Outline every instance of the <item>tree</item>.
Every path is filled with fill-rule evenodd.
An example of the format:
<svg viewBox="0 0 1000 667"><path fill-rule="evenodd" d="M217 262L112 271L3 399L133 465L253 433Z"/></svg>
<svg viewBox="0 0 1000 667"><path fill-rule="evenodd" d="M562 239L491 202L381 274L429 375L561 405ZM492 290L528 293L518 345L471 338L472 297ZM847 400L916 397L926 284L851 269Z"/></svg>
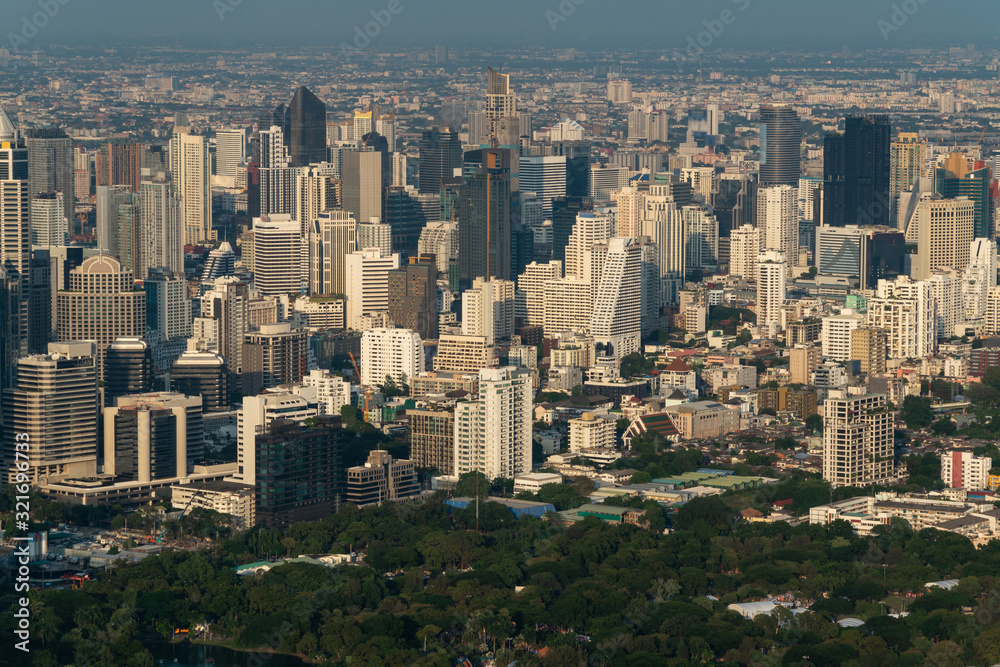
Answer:
<svg viewBox="0 0 1000 667"><path fill-rule="evenodd" d="M472 471L461 475L455 487L454 494L458 497L487 497L490 490L490 483L487 477L481 473L476 471Z"/></svg>
<svg viewBox="0 0 1000 667"><path fill-rule="evenodd" d="M823 427L823 420L822 416L817 413L810 416L806 418L805 423L806 427L815 432L818 431L822 431Z"/></svg>
<svg viewBox="0 0 1000 667"><path fill-rule="evenodd" d="M954 422L948 416L942 416L931 425L931 430L934 435L941 436L948 436L954 434L957 428Z"/></svg>
<svg viewBox="0 0 1000 667"><path fill-rule="evenodd" d="M933 420L933 412L929 398L914 396L910 395L905 398L900 413L908 429L920 429L925 428L931 424Z"/></svg>

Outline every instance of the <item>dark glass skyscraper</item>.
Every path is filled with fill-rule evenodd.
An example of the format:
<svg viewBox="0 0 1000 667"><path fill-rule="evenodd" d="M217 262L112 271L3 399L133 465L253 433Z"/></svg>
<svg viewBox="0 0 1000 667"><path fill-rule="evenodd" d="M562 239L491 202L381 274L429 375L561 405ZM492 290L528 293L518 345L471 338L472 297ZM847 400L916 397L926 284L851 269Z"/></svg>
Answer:
<svg viewBox="0 0 1000 667"><path fill-rule="evenodd" d="M464 178L459 200L459 281L463 289L471 288L473 280L478 277L494 277L511 280L511 197L512 193L511 174L511 150L490 148L466 153L465 163L478 162L478 167Z"/></svg>
<svg viewBox="0 0 1000 667"><path fill-rule="evenodd" d="M835 226L855 225L872 226L891 226L890 167L891 123L887 115L860 115L847 117L844 135L829 135L824 142L824 224Z"/></svg>
<svg viewBox="0 0 1000 667"><path fill-rule="evenodd" d="M802 127L800 118L792 106L785 104L761 105L760 113L760 187L787 185L797 186L801 171L801 157Z"/></svg>
<svg viewBox="0 0 1000 667"><path fill-rule="evenodd" d="M322 101L304 86L300 86L296 91L285 113L285 141L289 151L289 167L299 167L314 163L325 162L327 157L326 140L326 106Z"/></svg>
<svg viewBox="0 0 1000 667"><path fill-rule="evenodd" d="M28 150L29 176L29 198L33 199L43 193L59 192L63 194L64 213L67 220L72 220L74 213L74 196L75 192L72 141L61 128L37 128L25 130L25 139Z"/></svg>
<svg viewBox="0 0 1000 667"><path fill-rule="evenodd" d="M419 147L419 193L438 193L444 180L452 177L456 168L460 169L463 165L462 145L457 132L448 127L435 127L423 131Z"/></svg>
<svg viewBox="0 0 1000 667"><path fill-rule="evenodd" d="M565 251L577 219L577 215L582 212L593 211L593 204L589 198L581 197L568 197L553 199L552 229L552 259L565 262Z"/></svg>
<svg viewBox="0 0 1000 667"><path fill-rule="evenodd" d="M390 320L398 327L411 329L418 332L423 340L433 340L438 338L438 320L436 280L437 276L436 259L433 254L411 256L407 265L388 272L388 308Z"/></svg>
<svg viewBox="0 0 1000 667"><path fill-rule="evenodd" d="M120 338L110 345L106 352L104 367L104 406L113 406L115 397L151 392L153 383L153 363L151 349L142 338Z"/></svg>
<svg viewBox="0 0 1000 667"><path fill-rule="evenodd" d="M991 171L987 163L979 162L974 164L975 169L969 171L965 156L957 152L946 161L945 166L937 168L935 182L936 192L947 198L968 197L975 204L974 238L994 238L992 215L994 207L991 196Z"/></svg>

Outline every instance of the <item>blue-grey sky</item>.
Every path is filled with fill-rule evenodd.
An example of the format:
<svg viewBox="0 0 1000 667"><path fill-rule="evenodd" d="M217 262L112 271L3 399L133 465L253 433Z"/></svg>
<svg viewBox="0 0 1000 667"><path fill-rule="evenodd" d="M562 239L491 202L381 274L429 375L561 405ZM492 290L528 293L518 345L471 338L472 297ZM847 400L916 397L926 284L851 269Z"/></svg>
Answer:
<svg viewBox="0 0 1000 667"><path fill-rule="evenodd" d="M614 0L0 0L0 46L9 46L10 34L23 34L25 16L29 21L48 5L50 14L28 44L177 44L190 45L237 44L249 46L338 45L350 41L374 19L381 17L385 26L370 24L369 33L377 33L371 45L385 48L443 43L455 46L550 46L582 48L649 46L666 48L686 47L704 31L700 39L717 49L799 46L893 47L927 43L999 47L997 29L1000 6L993 0Z"/></svg>

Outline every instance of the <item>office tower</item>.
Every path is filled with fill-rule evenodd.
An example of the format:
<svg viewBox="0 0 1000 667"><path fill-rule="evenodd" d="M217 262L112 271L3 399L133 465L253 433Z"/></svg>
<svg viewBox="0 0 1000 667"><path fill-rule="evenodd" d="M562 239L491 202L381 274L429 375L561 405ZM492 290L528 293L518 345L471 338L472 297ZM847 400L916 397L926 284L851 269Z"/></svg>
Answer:
<svg viewBox="0 0 1000 667"><path fill-rule="evenodd" d="M364 465L347 468L346 501L362 507L381 504L386 501L402 499L420 494L420 490L413 460L394 460L387 451L375 449L370 452Z"/></svg>
<svg viewBox="0 0 1000 667"><path fill-rule="evenodd" d="M797 189L790 186L784 185L761 188L758 192L757 225L761 232L761 251L774 251L783 253L790 263L796 263L799 253L797 197Z"/></svg>
<svg viewBox="0 0 1000 667"><path fill-rule="evenodd" d="M256 435L252 454L255 460L256 500L255 514L258 525L269 528L284 529L295 523L306 521L316 521L335 511L344 486L342 461L346 440L339 416L321 415L308 424L283 418L272 420L267 431Z"/></svg>
<svg viewBox="0 0 1000 667"><path fill-rule="evenodd" d="M435 470L444 475L452 475L454 468L454 426L455 414L453 409L430 405L414 409L408 409L409 425L408 441L410 446L409 455L417 467Z"/></svg>
<svg viewBox="0 0 1000 667"><path fill-rule="evenodd" d="M286 111L286 123L288 127L288 133L285 140L289 150L289 163L291 167L299 167L326 161L326 105L304 86L298 86Z"/></svg>
<svg viewBox="0 0 1000 667"><path fill-rule="evenodd" d="M641 235L641 226L644 210L644 202L646 194L633 187L628 187L611 194L611 200L617 203L617 211L615 236L624 237L636 237Z"/></svg>
<svg viewBox="0 0 1000 667"><path fill-rule="evenodd" d="M393 167L393 155L388 146L388 140L376 131L372 131L363 135L359 144L359 150L366 152L373 152L377 154L379 158L381 166L380 174L381 176L381 188L385 188L392 185Z"/></svg>
<svg viewBox="0 0 1000 667"><path fill-rule="evenodd" d="M208 283L213 281L217 278L234 275L236 259L235 252L228 241L223 241L218 248L214 249L208 253L203 270L201 278L202 283Z"/></svg>
<svg viewBox="0 0 1000 667"><path fill-rule="evenodd" d="M127 269L115 258L105 255L96 255L87 259L79 266L69 271L69 288L59 290L57 294L57 333L60 341L88 340L97 342L98 370L102 370L106 348L117 339L125 337L144 337L146 333L146 311L145 292L135 288L133 273Z"/></svg>
<svg viewBox="0 0 1000 667"><path fill-rule="evenodd" d="M249 297L249 285L235 277L217 278L201 299L201 319L213 320L217 334L217 350L225 360L229 371L238 377L243 371L243 349L245 332L249 329L247 312Z"/></svg>
<svg viewBox="0 0 1000 667"><path fill-rule="evenodd" d="M802 124L794 107L787 104L773 104L760 106L760 176L759 181L761 188L784 185L797 186L801 171Z"/></svg>
<svg viewBox="0 0 1000 667"><path fill-rule="evenodd" d="M309 291L313 294L324 295L345 294L345 257L357 250L357 224L351 213L344 211L327 211L319 214L309 222L310 262Z"/></svg>
<svg viewBox="0 0 1000 667"><path fill-rule="evenodd" d="M260 216L267 216L275 214L293 214L295 210L295 169L291 167L283 130L279 125L259 131L259 144L260 158L259 177L260 191L259 204Z"/></svg>
<svg viewBox="0 0 1000 667"><path fill-rule="evenodd" d="M142 285L146 295L146 323L149 342L154 345L162 342L185 339L191 336L192 324L191 304L187 291L187 282L183 273L175 273L167 267L151 267Z"/></svg>
<svg viewBox="0 0 1000 667"><path fill-rule="evenodd" d="M381 153L370 151L352 151L344 154L341 176L343 183L343 209L353 214L356 220L367 221L373 217L382 218L382 166Z"/></svg>
<svg viewBox="0 0 1000 667"><path fill-rule="evenodd" d="M171 172L143 169L140 190L140 204L141 218L139 246L139 253L132 266L135 275L140 279L145 277L150 267L167 267L176 272L184 272L183 251L185 244L196 244L209 237L205 236L192 240L199 232L190 226L191 202L179 198L181 194ZM122 224L121 206L118 220ZM186 145L178 150L188 150ZM211 208L209 199L209 215Z"/></svg>
<svg viewBox="0 0 1000 667"><path fill-rule="evenodd" d="M293 329L290 323L262 324L257 331L247 332L244 339L243 360L243 369L244 383L258 390L244 393L258 394L260 389L301 382L307 370L308 352L308 332L304 329Z"/></svg>
<svg viewBox="0 0 1000 667"><path fill-rule="evenodd" d="M459 239L459 283L467 288L476 277L510 279L511 261L510 236L511 232L512 156L510 151L503 149L481 149L481 161L472 174L465 176L460 192Z"/></svg>
<svg viewBox="0 0 1000 667"><path fill-rule="evenodd" d="M798 207L800 219L817 223L820 221L821 213L819 206L822 202L823 180L818 178L803 177L799 179L798 192Z"/></svg>
<svg viewBox="0 0 1000 667"><path fill-rule="evenodd" d="M66 245L68 234L68 221L64 214L64 195L60 192L38 193L31 201L30 220L31 245L44 248Z"/></svg>
<svg viewBox="0 0 1000 667"><path fill-rule="evenodd" d="M589 178L589 197L595 201L610 201L612 193L622 190L629 185L629 171L628 167L618 165L591 163Z"/></svg>
<svg viewBox="0 0 1000 667"><path fill-rule="evenodd" d="M859 280L865 274L867 231L855 225L840 227L824 226L817 229L815 264L820 274L853 277Z"/></svg>
<svg viewBox="0 0 1000 667"><path fill-rule="evenodd" d="M581 212L577 216L573 231L569 238L565 252L565 276L573 276L577 278L590 280L594 277L584 267L584 254L591 249L593 245L607 243L613 236L613 223L610 217L596 215L591 212ZM596 288L596 280L592 281Z"/></svg>
<svg viewBox="0 0 1000 667"><path fill-rule="evenodd" d="M362 317L379 313L388 313L388 272L400 267L399 254L383 255L380 250L373 248L363 249L345 255L345 292L347 299L347 316L346 326L350 329L359 329Z"/></svg>
<svg viewBox="0 0 1000 667"><path fill-rule="evenodd" d="M62 194L62 206L61 217L67 220L73 219L75 197L74 168L72 141L61 128L39 128L25 130L25 142L28 152L29 178L29 196L32 200L41 194L57 192Z"/></svg>
<svg viewBox="0 0 1000 667"><path fill-rule="evenodd" d="M361 343L361 384L368 387L383 386L391 379L395 384L406 384L408 380L425 371L425 359L422 339L417 332L406 329L376 328L363 333Z"/></svg>
<svg viewBox="0 0 1000 667"><path fill-rule="evenodd" d="M547 282L560 279L563 275L562 262L554 260L544 264L533 262L526 267L524 272L517 277L517 290L515 298L515 316L522 318L527 326L543 326L545 315L544 287Z"/></svg>
<svg viewBox="0 0 1000 667"><path fill-rule="evenodd" d="M620 358L641 349L642 282L642 250L639 240L631 238L614 238L607 242L608 247L593 307L590 329L596 344L603 349L603 355Z"/></svg>
<svg viewBox="0 0 1000 667"><path fill-rule="evenodd" d="M553 201L552 224L552 259L562 262L566 261L566 250L575 227L580 213L593 212L593 204L588 198L580 197L567 197Z"/></svg>
<svg viewBox="0 0 1000 667"><path fill-rule="evenodd" d="M648 115L640 106L629 112L627 120L627 137L629 141L645 141L648 137Z"/></svg>
<svg viewBox="0 0 1000 667"><path fill-rule="evenodd" d="M952 198L966 197L975 204L974 238L991 238L995 236L993 226L992 171L986 163L977 160L970 171L967 159L962 153L954 152L944 161L944 165L935 170L935 191L943 197Z"/></svg>
<svg viewBox="0 0 1000 667"><path fill-rule="evenodd" d="M372 248L378 248L384 257L392 254L393 239L390 225L380 222L378 218L374 218L367 222L362 222L357 225L357 249Z"/></svg>
<svg viewBox="0 0 1000 667"><path fill-rule="evenodd" d="M923 281L913 281L903 274L894 281L883 280L879 281L875 297L869 299L867 318L866 322L869 326L885 329L888 335L887 353L890 358L903 359L923 358L934 354L937 347L937 321L936 306L930 283Z"/></svg>
<svg viewBox="0 0 1000 667"><path fill-rule="evenodd" d="M304 387L309 387L315 389L320 414L340 415L342 406L351 405L351 383L346 378L333 374L329 371L320 369L313 369L303 377L302 383Z"/></svg>
<svg viewBox="0 0 1000 667"><path fill-rule="evenodd" d="M626 79L613 77L608 79L607 86L607 100L613 104L626 104L631 103L633 97L631 83Z"/></svg>
<svg viewBox="0 0 1000 667"><path fill-rule="evenodd" d="M918 280L927 279L936 269L949 268L964 271L968 266L970 248L974 238L976 217L975 203L968 199L943 199L935 195L920 201L914 221L909 228L916 226L917 253L913 262L912 277Z"/></svg>
<svg viewBox="0 0 1000 667"><path fill-rule="evenodd" d="M743 225L754 225L756 221L756 210L757 182L747 174L733 174L723 173L718 176L717 191L714 196L714 211L719 223L720 237L728 237L731 231Z"/></svg>
<svg viewBox="0 0 1000 667"><path fill-rule="evenodd" d="M104 472L120 481L143 482L186 477L204 456L204 430L201 398L166 392L134 395L119 398L113 407L106 407L103 412L104 452Z"/></svg>
<svg viewBox="0 0 1000 667"><path fill-rule="evenodd" d="M866 250L863 256L868 270L863 272L861 289L874 289L880 279L893 279L904 273L906 252L906 242L903 232L881 232L869 231L866 240Z"/></svg>
<svg viewBox="0 0 1000 667"><path fill-rule="evenodd" d="M203 136L190 134L190 127L176 126L169 145L169 169L173 184L174 194L181 202L183 229L182 245L196 245L211 238L212 224L211 174L208 139ZM173 266L166 263L154 263L153 265Z"/></svg>
<svg viewBox="0 0 1000 667"><path fill-rule="evenodd" d="M428 254L435 255L438 273L448 274L451 263L458 261L459 239L457 222L438 221L428 223L421 232L418 241L418 253L422 255Z"/></svg>
<svg viewBox="0 0 1000 667"><path fill-rule="evenodd" d="M757 258L760 253L760 238L759 229L751 225L743 225L732 230L730 238L730 250L729 275L738 276L747 280L756 279L756 266Z"/></svg>
<svg viewBox="0 0 1000 667"><path fill-rule="evenodd" d="M216 167L215 174L218 185L225 187L236 187L236 181L238 166L245 162L247 138L245 128L229 128L216 131Z"/></svg>
<svg viewBox="0 0 1000 667"><path fill-rule="evenodd" d="M26 287L28 292L26 300L27 316L27 354L43 354L52 338L53 326L53 289L52 262L50 250L35 248L32 252L29 269L30 273ZM0 303L0 317L5 317L4 306ZM4 289L2 279L0 279L0 290ZM7 295L0 291L0 300Z"/></svg>
<svg viewBox="0 0 1000 667"><path fill-rule="evenodd" d="M21 278L27 280L29 273L30 247L30 190L28 151L14 126L4 110L0 106L0 261L10 262Z"/></svg>
<svg viewBox="0 0 1000 667"><path fill-rule="evenodd" d="M898 218L898 209L900 196L905 192L910 192L924 173L924 168L927 152L927 145L926 140L921 140L918 133L907 133L901 132L896 140L890 144L890 187L889 192L891 204L891 209L889 225L896 226Z"/></svg>
<svg viewBox="0 0 1000 667"><path fill-rule="evenodd" d="M890 158L891 126L888 116L869 115L865 116L851 116L846 119L844 135L828 135L824 142L824 225L837 226L854 225L877 226L894 224L891 215Z"/></svg>
<svg viewBox="0 0 1000 667"><path fill-rule="evenodd" d="M423 131L419 145L419 193L440 193L442 182L447 179L453 178L456 169L461 169L463 165L462 143L457 132L446 126L442 127L437 126Z"/></svg>
<svg viewBox="0 0 1000 667"><path fill-rule="evenodd" d="M99 408L95 344L89 340L48 344L48 354L23 357L9 366L14 373L14 385L4 390L4 446L6 466L12 482L16 451L20 451L19 460L28 462L28 469L24 471L32 485L49 481L54 477L77 476L94 476L97 472L97 431ZM23 442L27 443L27 451L16 446Z"/></svg>
<svg viewBox="0 0 1000 667"><path fill-rule="evenodd" d="M115 405L115 398L129 395L147 393L152 391L154 369L151 348L142 338L120 338L112 343L107 349L105 359L103 376L104 406Z"/></svg>
<svg viewBox="0 0 1000 667"><path fill-rule="evenodd" d="M109 186L122 185L126 186L133 192L139 192L144 146L131 140L123 139L111 139L102 144L95 158L96 186Z"/></svg>
<svg viewBox="0 0 1000 667"><path fill-rule="evenodd" d="M257 485L258 475L263 472L258 457L258 442L262 435L271 431L272 424L280 419L296 422L319 416L317 404L297 394L282 392L268 392L255 396L244 396L237 417L237 457L238 469L233 479L243 484Z"/></svg>
<svg viewBox="0 0 1000 667"><path fill-rule="evenodd" d="M822 328L820 336L823 356L828 360L837 362L846 361L853 358L851 340L852 332L862 327L865 323L865 317L848 308L835 315L825 316L822 320Z"/></svg>
<svg viewBox="0 0 1000 667"><path fill-rule="evenodd" d="M403 187L407 185L407 157L404 153L394 152L391 155L391 177L389 185L396 187ZM439 194L437 193L427 193L430 194Z"/></svg>
<svg viewBox="0 0 1000 667"><path fill-rule="evenodd" d="M577 140L551 138L552 153L557 156L565 157L567 163L566 172L566 195L572 197L585 197L590 195L591 142L582 138L582 127L578 126L581 138ZM527 189L521 187L522 193Z"/></svg>
<svg viewBox="0 0 1000 667"><path fill-rule="evenodd" d="M515 286L512 281L496 279L486 280L478 278L473 282L473 287L462 294L462 334L468 336L483 336L489 345L510 339L514 332L514 318Z"/></svg>
<svg viewBox="0 0 1000 667"><path fill-rule="evenodd" d="M678 304L679 292L686 276L686 256L684 238L684 222L680 210L693 202L690 184L672 176L669 181L651 184L649 194L646 198L642 226L643 235L649 237L659 250L660 294L660 302L664 305Z"/></svg>
<svg viewBox="0 0 1000 667"><path fill-rule="evenodd" d="M396 132L397 126L394 110L387 115L382 115L377 118L375 122L375 132L384 137L387 143L388 153L397 154Z"/></svg>
<svg viewBox="0 0 1000 667"><path fill-rule="evenodd" d="M690 184L696 202L711 205L715 186L715 171L714 167L690 167L681 169L681 178Z"/></svg>
<svg viewBox="0 0 1000 667"><path fill-rule="evenodd" d="M432 254L409 257L408 265L388 271L388 310L390 322L395 326L416 331L423 340L433 340L438 338L438 319L436 279L437 275L436 259Z"/></svg>
<svg viewBox="0 0 1000 667"><path fill-rule="evenodd" d="M295 177L295 210L293 218L299 222L303 237L309 234L309 224L322 213L332 211L340 207L342 195L341 189L342 183L334 174L335 170L332 164L324 163L305 166L297 169Z"/></svg>
<svg viewBox="0 0 1000 667"><path fill-rule="evenodd" d="M480 369L496 366L498 361L495 347L487 342L486 336L480 336L448 334L441 336L438 344L437 353L433 361L434 372L464 373L477 373Z"/></svg>
<svg viewBox="0 0 1000 667"><path fill-rule="evenodd" d="M488 67L486 99L481 112L470 113L470 144L484 146L497 145L501 147L517 148L521 133L521 118L518 112L516 95L510 84L509 75L500 73Z"/></svg>
<svg viewBox="0 0 1000 667"><path fill-rule="evenodd" d="M976 320L984 317L986 313L987 300L990 289L997 287L997 242L986 239L975 239L970 246L970 255L969 264L964 273L962 292L962 300L966 321Z"/></svg>
<svg viewBox="0 0 1000 667"><path fill-rule="evenodd" d="M594 301L594 288L590 280L571 276L545 282L542 289L544 307L543 328L545 334L550 335L568 331L581 331L590 327Z"/></svg>
<svg viewBox="0 0 1000 667"><path fill-rule="evenodd" d="M886 484L892 480L895 473L893 415L888 409L885 395L871 394L860 396L847 396L845 392L836 392L824 402L823 467L823 478L835 487Z"/></svg>
<svg viewBox="0 0 1000 667"><path fill-rule="evenodd" d="M230 374L226 367L224 358L217 353L188 350L180 355L170 369L170 390L188 396L201 396L203 412L228 412L231 406L230 395Z"/></svg>
<svg viewBox="0 0 1000 667"><path fill-rule="evenodd" d="M256 218L253 223L254 239L254 280L256 288L265 294L272 295L299 293L301 289L301 263L302 241L299 223L292 219L290 215L273 215L268 217Z"/></svg>
<svg viewBox="0 0 1000 667"><path fill-rule="evenodd" d="M719 243L719 227L717 219L710 213L710 209L703 205L690 205L681 208L681 215L684 226L684 244L686 256L685 261L687 270L713 270L718 266Z"/></svg>
<svg viewBox="0 0 1000 667"><path fill-rule="evenodd" d="M544 217L551 217L553 208L553 200L567 196L567 160L565 156L532 156L530 157L521 157L519 161L520 187L522 191L536 193L542 201Z"/></svg>
<svg viewBox="0 0 1000 667"><path fill-rule="evenodd" d="M0 415L4 407L3 392L15 386L15 377L16 359L29 352L28 345L29 341L22 323L30 321L27 314L23 312L28 306L22 294L22 284L20 275L9 260L0 264Z"/></svg>
<svg viewBox="0 0 1000 667"><path fill-rule="evenodd" d="M131 229L133 223L140 222L140 200L137 187L135 193L125 185L98 186L96 190L96 218L97 248L103 252L119 258L122 251L120 239L138 237L138 230Z"/></svg>
<svg viewBox="0 0 1000 667"><path fill-rule="evenodd" d="M765 251L758 256L757 279L757 325L780 325L781 319L781 307L786 295L787 262L786 257L783 253L774 251Z"/></svg>
<svg viewBox="0 0 1000 667"><path fill-rule="evenodd" d="M435 220L439 217L440 201L438 194L419 194L413 186L391 186L384 189L383 223L387 224L391 230L392 251L408 257L417 254L420 233L429 221Z"/></svg>
<svg viewBox="0 0 1000 667"><path fill-rule="evenodd" d="M480 383L478 396L471 400L458 402L455 409L454 452L454 474L461 475L470 472L479 472L491 480L498 478L512 478L531 472L531 437L532 381L529 371L507 367L492 369L484 369L479 372Z"/></svg>

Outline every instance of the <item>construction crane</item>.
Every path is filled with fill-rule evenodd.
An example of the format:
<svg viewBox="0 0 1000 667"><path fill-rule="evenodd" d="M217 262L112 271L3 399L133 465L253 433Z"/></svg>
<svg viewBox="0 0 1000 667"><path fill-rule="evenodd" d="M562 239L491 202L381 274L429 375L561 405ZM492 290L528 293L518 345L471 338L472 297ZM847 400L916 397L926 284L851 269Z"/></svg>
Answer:
<svg viewBox="0 0 1000 667"><path fill-rule="evenodd" d="M371 388L363 383L361 374L357 363L353 353L348 352L360 385L364 393L365 401L365 405L363 418L365 422L369 421L369 408L371 397Z"/></svg>

